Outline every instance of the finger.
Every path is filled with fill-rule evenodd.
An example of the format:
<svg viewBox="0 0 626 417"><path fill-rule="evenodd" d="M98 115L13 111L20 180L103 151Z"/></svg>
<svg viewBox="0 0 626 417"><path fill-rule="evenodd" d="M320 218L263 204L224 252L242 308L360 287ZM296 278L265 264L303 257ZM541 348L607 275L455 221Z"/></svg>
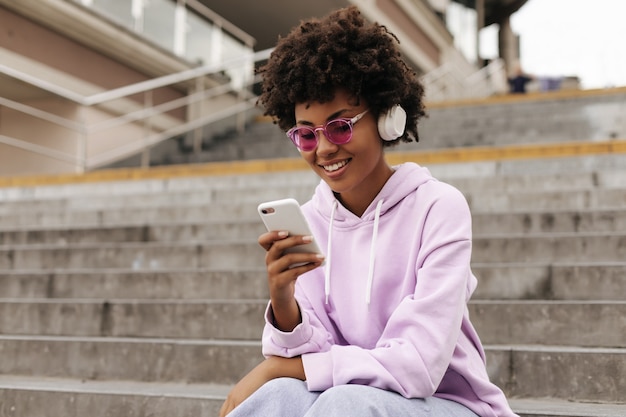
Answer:
<svg viewBox="0 0 626 417"><path fill-rule="evenodd" d="M280 257L287 249L294 247L311 243L313 240L313 236L307 235L295 235L291 236L283 237L277 240L273 240L271 247L266 250L273 251L273 256L276 258Z"/></svg>
<svg viewBox="0 0 626 417"><path fill-rule="evenodd" d="M285 287L291 284L301 275L318 267L323 263L324 259L321 255L308 253L293 253L285 255L280 258L268 263L267 268L270 285L274 284L278 287Z"/></svg>
<svg viewBox="0 0 626 417"><path fill-rule="evenodd" d="M258 242L266 251L270 249L273 245L275 241L281 240L286 238L290 235L285 231L271 231L261 234L258 239Z"/></svg>

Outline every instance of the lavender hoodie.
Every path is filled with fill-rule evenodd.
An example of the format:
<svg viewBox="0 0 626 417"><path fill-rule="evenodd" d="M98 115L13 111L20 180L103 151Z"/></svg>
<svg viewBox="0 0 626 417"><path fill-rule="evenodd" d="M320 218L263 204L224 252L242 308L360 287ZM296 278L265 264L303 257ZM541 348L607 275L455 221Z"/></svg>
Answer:
<svg viewBox="0 0 626 417"><path fill-rule="evenodd" d="M292 332L282 332L273 326L271 306L267 308L263 342L263 355L290 357L301 355L309 391L322 391L341 384L362 384L396 392L408 398L440 397L462 403L482 417L515 417L502 391L488 380L482 345L469 319L467 303L478 282L470 270L471 246L471 215L464 196L456 189L433 178L427 169L411 162L399 166L360 219L336 201L332 191L323 181L317 186L314 197L302 207L317 241L326 251L326 265L300 276L296 284L296 294L303 320Z"/></svg>

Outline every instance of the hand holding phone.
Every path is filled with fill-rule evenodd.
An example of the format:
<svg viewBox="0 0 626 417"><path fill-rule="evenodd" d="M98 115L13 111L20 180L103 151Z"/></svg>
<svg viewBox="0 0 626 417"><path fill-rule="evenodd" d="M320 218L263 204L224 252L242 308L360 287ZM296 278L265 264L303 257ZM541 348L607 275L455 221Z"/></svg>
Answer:
<svg viewBox="0 0 626 417"><path fill-rule="evenodd" d="M292 235L314 236L301 210L299 203L293 198L279 200L262 203L258 206L258 212L268 231L285 231ZM290 253L315 253L320 254L322 253L314 238L313 242L288 248L285 252ZM294 264L289 267L299 266L303 264Z"/></svg>

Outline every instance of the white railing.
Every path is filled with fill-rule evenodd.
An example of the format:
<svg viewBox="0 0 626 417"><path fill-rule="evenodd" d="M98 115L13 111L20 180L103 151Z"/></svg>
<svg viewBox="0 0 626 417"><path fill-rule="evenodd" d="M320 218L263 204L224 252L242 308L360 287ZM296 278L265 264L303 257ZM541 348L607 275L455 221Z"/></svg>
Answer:
<svg viewBox="0 0 626 417"><path fill-rule="evenodd" d="M449 64L445 64L422 76L421 80L425 88L426 101L434 102L474 98L482 98L505 93L507 88L506 79L506 70L503 60L499 59L495 59L491 63L466 77L463 77L453 65Z"/></svg>
<svg viewBox="0 0 626 417"><path fill-rule="evenodd" d="M214 65L252 51L255 41L253 37L219 15L197 0L72 0L94 11L106 19L110 20L190 62L200 65ZM236 86L244 85L253 68L231 68L226 71Z"/></svg>
<svg viewBox="0 0 626 417"><path fill-rule="evenodd" d="M19 148L57 160L71 163L77 172L84 172L137 153L144 153L144 166L149 162L149 148L166 139L194 131L194 141L201 141L203 137L195 131L207 125L231 117L236 117L239 128L246 121L242 119L246 110L255 107L256 99L246 88L258 81L252 76L243 87L230 82L207 88L207 77L232 69L250 65L268 59L271 49L235 58L218 65L208 65L91 95L85 96L0 64L0 73L43 90L58 98L77 105L79 116L75 119L69 119L39 108L5 98L0 97L0 105L36 119L45 121L73 133L77 139L73 152L65 152L52 147L41 145L6 135L0 135L0 143ZM141 140L128 140L122 145L97 153L89 152L95 136L122 126L132 126L143 133ZM181 83L193 84L194 88L189 90L183 96L157 104L151 103L154 90L182 85ZM195 107L202 106L213 99L225 95L236 98L226 107L211 111L189 111ZM87 109L98 109L100 114L113 115L91 123L86 123L84 115ZM177 109L187 110L187 116L183 121L170 117L167 113ZM130 98L144 95L143 106ZM131 107L132 111L121 111L120 107ZM194 148L198 149L200 144L194 142Z"/></svg>

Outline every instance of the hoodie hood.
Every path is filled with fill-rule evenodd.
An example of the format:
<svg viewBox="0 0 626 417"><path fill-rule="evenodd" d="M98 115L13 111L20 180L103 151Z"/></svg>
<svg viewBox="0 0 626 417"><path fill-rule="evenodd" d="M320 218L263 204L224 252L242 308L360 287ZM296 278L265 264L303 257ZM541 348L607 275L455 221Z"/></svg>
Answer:
<svg viewBox="0 0 626 417"><path fill-rule="evenodd" d="M369 254L369 265L365 298L365 302L369 305L371 298L371 292L377 248L377 240L380 218L391 210L407 196L412 194L424 183L435 180L427 169L414 163L406 163L401 165L393 167L394 172L378 194L370 204L361 217L357 216L342 205L337 199L331 188L322 180L317 187L310 203L319 216L328 222L328 226L325 269L325 295L327 304L330 291L332 268L333 229L349 228L366 223L373 223Z"/></svg>

